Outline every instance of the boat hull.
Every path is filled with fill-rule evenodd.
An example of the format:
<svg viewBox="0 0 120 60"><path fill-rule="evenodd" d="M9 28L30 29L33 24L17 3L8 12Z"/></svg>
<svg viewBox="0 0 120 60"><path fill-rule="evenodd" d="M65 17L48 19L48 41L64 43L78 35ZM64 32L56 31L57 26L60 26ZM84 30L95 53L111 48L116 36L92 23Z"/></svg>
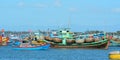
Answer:
<svg viewBox="0 0 120 60"><path fill-rule="evenodd" d="M120 47L120 40L118 41L110 40L111 44L110 42L110 46L113 46Z"/></svg>
<svg viewBox="0 0 120 60"><path fill-rule="evenodd" d="M67 44L71 44L75 43L75 40L69 39L66 40Z"/></svg>
<svg viewBox="0 0 120 60"><path fill-rule="evenodd" d="M16 48L12 48L15 50L40 50L49 49L50 48L50 44L48 44L46 45L37 47L33 47L23 48L18 47Z"/></svg>
<svg viewBox="0 0 120 60"><path fill-rule="evenodd" d="M100 40L102 41L92 43L88 43L78 44L67 45L57 44L51 46L54 48L98 48L96 49L100 48L107 49L108 48L108 44L109 40L102 40L104 41Z"/></svg>

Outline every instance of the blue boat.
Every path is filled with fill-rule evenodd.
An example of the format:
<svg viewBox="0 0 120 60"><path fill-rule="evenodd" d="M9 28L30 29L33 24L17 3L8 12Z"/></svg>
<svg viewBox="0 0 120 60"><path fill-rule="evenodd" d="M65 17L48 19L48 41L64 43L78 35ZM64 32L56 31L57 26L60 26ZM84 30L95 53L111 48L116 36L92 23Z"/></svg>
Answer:
<svg viewBox="0 0 120 60"><path fill-rule="evenodd" d="M49 49L50 48L50 44L47 44L43 46L33 47L21 47L23 48L19 47L13 48L15 50L42 50Z"/></svg>

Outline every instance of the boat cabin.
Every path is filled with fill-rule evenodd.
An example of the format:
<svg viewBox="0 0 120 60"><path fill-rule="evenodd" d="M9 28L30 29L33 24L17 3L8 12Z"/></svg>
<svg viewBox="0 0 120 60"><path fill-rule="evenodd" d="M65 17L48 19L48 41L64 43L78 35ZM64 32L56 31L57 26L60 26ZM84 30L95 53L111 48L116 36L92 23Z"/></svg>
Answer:
<svg viewBox="0 0 120 60"><path fill-rule="evenodd" d="M37 31L35 32L34 33L35 39L33 40L40 40L38 39L44 40L44 36L41 32Z"/></svg>
<svg viewBox="0 0 120 60"><path fill-rule="evenodd" d="M20 47L31 47L31 45L29 41L28 40L24 40L20 43Z"/></svg>
<svg viewBox="0 0 120 60"><path fill-rule="evenodd" d="M73 33L69 31L71 30L68 28L63 28L65 29L60 29L58 34L60 35L60 38L73 38Z"/></svg>
<svg viewBox="0 0 120 60"><path fill-rule="evenodd" d="M50 35L51 38L58 38L59 37L58 32L57 30L51 30Z"/></svg>

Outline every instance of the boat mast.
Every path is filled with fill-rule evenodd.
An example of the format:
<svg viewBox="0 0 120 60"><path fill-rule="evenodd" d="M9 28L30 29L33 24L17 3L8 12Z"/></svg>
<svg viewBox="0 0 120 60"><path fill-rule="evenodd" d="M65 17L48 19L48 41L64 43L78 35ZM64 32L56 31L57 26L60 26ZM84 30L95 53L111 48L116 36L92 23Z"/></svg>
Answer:
<svg viewBox="0 0 120 60"><path fill-rule="evenodd" d="M70 28L70 18L69 16L68 23L68 28Z"/></svg>
<svg viewBox="0 0 120 60"><path fill-rule="evenodd" d="M50 36L49 33L50 32L48 27L47 37L48 36Z"/></svg>

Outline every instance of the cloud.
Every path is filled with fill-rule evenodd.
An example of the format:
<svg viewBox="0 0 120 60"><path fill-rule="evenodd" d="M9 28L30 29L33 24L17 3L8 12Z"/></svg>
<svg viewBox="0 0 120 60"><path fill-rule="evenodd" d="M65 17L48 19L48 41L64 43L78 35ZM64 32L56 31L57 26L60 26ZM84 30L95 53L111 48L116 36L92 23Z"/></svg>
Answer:
<svg viewBox="0 0 120 60"><path fill-rule="evenodd" d="M70 10L68 11L74 12L78 11L78 9L74 7L72 7L68 9Z"/></svg>
<svg viewBox="0 0 120 60"><path fill-rule="evenodd" d="M112 12L119 12L120 14L120 8L114 8L113 7Z"/></svg>
<svg viewBox="0 0 120 60"><path fill-rule="evenodd" d="M30 4L26 4L23 2L19 2L17 5L17 6L22 7L26 6L28 7L32 7L43 8L48 6L45 4L40 3Z"/></svg>
<svg viewBox="0 0 120 60"><path fill-rule="evenodd" d="M46 4L42 4L41 3L33 5L36 7L43 8L48 6Z"/></svg>
<svg viewBox="0 0 120 60"><path fill-rule="evenodd" d="M59 7L63 6L62 5L60 0L55 0L55 4L54 2L55 6Z"/></svg>
<svg viewBox="0 0 120 60"><path fill-rule="evenodd" d="M22 7L26 4L23 2L19 2L18 5L20 7Z"/></svg>

